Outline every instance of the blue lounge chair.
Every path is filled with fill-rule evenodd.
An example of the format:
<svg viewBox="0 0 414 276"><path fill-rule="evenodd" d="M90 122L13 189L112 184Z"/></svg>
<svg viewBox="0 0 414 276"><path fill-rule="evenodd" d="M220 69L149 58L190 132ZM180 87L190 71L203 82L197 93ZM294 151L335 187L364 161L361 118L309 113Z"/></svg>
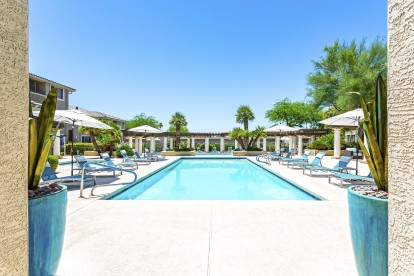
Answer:
<svg viewBox="0 0 414 276"><path fill-rule="evenodd" d="M368 184L370 185L375 184L374 180L371 173L370 173L366 176L350 174L340 173L335 173L337 174L332 174L328 176L328 182L331 184L337 184L333 182L332 183L331 178L336 178L340 179L339 186L342 187L344 183L344 180L348 184Z"/></svg>
<svg viewBox="0 0 414 276"><path fill-rule="evenodd" d="M107 165L115 167L121 167L119 168L126 167L131 168L136 167L137 170L138 168L138 163L136 162L128 162L114 163L109 156L108 153L105 152L100 154L101 156L104 160Z"/></svg>
<svg viewBox="0 0 414 276"><path fill-rule="evenodd" d="M325 154L325 152L319 152L312 161L312 162L309 163L308 161L304 160L299 160L295 162L290 162L286 165L289 167L298 167L302 168L308 166L315 166L322 165L321 161Z"/></svg>
<svg viewBox="0 0 414 276"><path fill-rule="evenodd" d="M82 178L81 175L58 177L51 167L49 163L47 162L41 177L42 177L43 182L48 183L62 182L69 181L81 181ZM92 180L94 183L94 185L96 185L96 181L95 176L91 175L83 175L84 181L88 180Z"/></svg>
<svg viewBox="0 0 414 276"><path fill-rule="evenodd" d="M309 170L309 175L312 176L312 171L330 172L335 173L333 172L342 173L343 171L347 171L353 169L348 167L347 166L351 160L352 158L352 156L341 156L337 164L332 168L321 166L305 166L303 169L303 174L305 174L305 170Z"/></svg>
<svg viewBox="0 0 414 276"><path fill-rule="evenodd" d="M279 150L277 150L273 152L268 154L271 158L271 160L276 161L283 157L282 155L285 149L286 148L282 148Z"/></svg>
<svg viewBox="0 0 414 276"><path fill-rule="evenodd" d="M157 152L152 151L147 154L147 155L150 159L154 159L156 161L164 160L166 159L165 155L160 154Z"/></svg>
<svg viewBox="0 0 414 276"><path fill-rule="evenodd" d="M75 170L79 170L79 174L81 174L84 167L86 172L86 173L103 172L113 172L113 176L115 176L115 171L114 169L99 167L95 167L97 166L92 167L88 162L92 161L85 158L87 157L80 155L74 157L76 161L78 166L73 169ZM94 162L98 162L96 161L94 160Z"/></svg>
<svg viewBox="0 0 414 276"><path fill-rule="evenodd" d="M120 153L121 153L123 157L123 161L126 162L147 162L145 163L150 164L151 162L147 159L149 158L135 158L129 157L126 151L125 150L121 150ZM135 151L135 149L133 150ZM135 152L133 153L135 154Z"/></svg>
<svg viewBox="0 0 414 276"><path fill-rule="evenodd" d="M282 157L282 156L277 160L279 160L279 164L280 164L282 159L285 160L292 159L292 156L295 151L295 149L290 149L292 150L289 150L285 157Z"/></svg>
<svg viewBox="0 0 414 276"><path fill-rule="evenodd" d="M308 157L311 151L309 150L307 150L301 157L297 158L287 158L285 157L280 159L279 162L281 164L293 162L297 162L301 161L304 162L308 162Z"/></svg>

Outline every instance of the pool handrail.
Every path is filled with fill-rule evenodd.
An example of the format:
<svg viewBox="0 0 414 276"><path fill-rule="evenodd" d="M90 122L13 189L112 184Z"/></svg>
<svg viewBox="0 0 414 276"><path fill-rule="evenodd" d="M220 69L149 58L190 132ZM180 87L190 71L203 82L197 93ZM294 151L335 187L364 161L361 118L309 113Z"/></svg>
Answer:
<svg viewBox="0 0 414 276"><path fill-rule="evenodd" d="M134 175L134 177L133 181L124 183L106 184L95 185L92 189L91 192L91 196L94 196L93 192L95 188L102 186L107 186L124 185L128 185L134 183L137 179L137 174L133 171L131 170L118 167L104 164L96 162L91 161L86 163L85 163L82 169L82 174L80 186L80 197L83 198L83 186L84 182L83 177L85 173L89 170L88 167L90 166L85 166L86 164L91 165L99 166L104 168L108 168L112 170L118 170L118 171L130 173Z"/></svg>

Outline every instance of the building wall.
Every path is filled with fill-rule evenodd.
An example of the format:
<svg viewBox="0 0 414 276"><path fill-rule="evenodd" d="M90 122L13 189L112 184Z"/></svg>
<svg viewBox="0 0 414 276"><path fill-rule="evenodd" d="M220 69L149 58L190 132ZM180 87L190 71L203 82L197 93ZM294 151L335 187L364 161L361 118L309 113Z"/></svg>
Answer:
<svg viewBox="0 0 414 276"><path fill-rule="evenodd" d="M58 99L57 102L56 108L59 110L67 110L68 108L69 103L68 102L69 96L68 98L68 93L65 92L64 95L64 100ZM30 100L40 104L46 99L46 96L36 93L30 92ZM50 84L48 84L48 87L47 94L50 90Z"/></svg>
<svg viewBox="0 0 414 276"><path fill-rule="evenodd" d="M410 0L389 0L388 13L388 37L389 41L388 62L388 89L389 127L389 189L390 195L389 208L389 275L412 275L414 264L414 174L413 166L414 154L414 142L413 138L414 128L414 30L414 2Z"/></svg>
<svg viewBox="0 0 414 276"><path fill-rule="evenodd" d="M29 86L27 29L28 19L28 0L0 0L0 20L1 24L0 33L0 150L0 161L1 165L0 176L0 275L28 275L28 235L27 212L27 187L28 111L29 106L28 95Z"/></svg>

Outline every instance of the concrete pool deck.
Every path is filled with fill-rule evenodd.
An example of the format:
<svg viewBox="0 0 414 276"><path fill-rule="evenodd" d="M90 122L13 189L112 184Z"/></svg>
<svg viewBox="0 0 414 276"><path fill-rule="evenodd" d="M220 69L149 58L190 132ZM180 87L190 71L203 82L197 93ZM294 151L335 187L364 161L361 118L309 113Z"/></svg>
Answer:
<svg viewBox="0 0 414 276"><path fill-rule="evenodd" d="M141 201L112 201L96 200L100 197L89 197L90 186L85 191L86 198L79 198L79 186L74 184L68 185L68 214L63 253L57 275L357 275L349 232L346 189L328 183L327 177L310 177L302 174L302 170L293 170L273 162L269 169L299 184L304 188L327 199L322 201L220 201L216 200L162 201L157 200ZM141 177L177 159L169 156L168 160L140 166L136 172ZM121 181L130 177L125 173L122 177L99 177L97 182ZM120 186L96 188L95 193L106 193L120 188ZM337 160L326 157L323 159L325 167L336 164ZM62 175L70 174L70 166L62 166L58 168ZM359 174L366 174L368 169L366 164L361 164ZM349 166L355 166L354 159Z"/></svg>

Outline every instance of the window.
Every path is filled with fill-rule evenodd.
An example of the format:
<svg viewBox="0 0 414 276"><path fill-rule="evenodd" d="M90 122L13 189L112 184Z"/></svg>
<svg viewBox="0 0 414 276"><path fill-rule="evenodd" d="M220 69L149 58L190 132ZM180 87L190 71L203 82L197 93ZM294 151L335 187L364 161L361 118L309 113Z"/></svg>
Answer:
<svg viewBox="0 0 414 276"><path fill-rule="evenodd" d="M91 143L92 141L91 142L91 137L88 135L82 135L81 139L82 143Z"/></svg>
<svg viewBox="0 0 414 276"><path fill-rule="evenodd" d="M57 94L58 92L57 97L59 99L64 100L64 93L63 89L57 89ZM51 89L53 89L56 87L52 86L51 85Z"/></svg>
<svg viewBox="0 0 414 276"><path fill-rule="evenodd" d="M36 93L40 94L45 95L45 87L44 83L41 83L37 81L31 80L29 80L29 87L30 91Z"/></svg>
<svg viewBox="0 0 414 276"><path fill-rule="evenodd" d="M63 89L58 89L58 99L59 99L63 100L64 98L64 93Z"/></svg>

